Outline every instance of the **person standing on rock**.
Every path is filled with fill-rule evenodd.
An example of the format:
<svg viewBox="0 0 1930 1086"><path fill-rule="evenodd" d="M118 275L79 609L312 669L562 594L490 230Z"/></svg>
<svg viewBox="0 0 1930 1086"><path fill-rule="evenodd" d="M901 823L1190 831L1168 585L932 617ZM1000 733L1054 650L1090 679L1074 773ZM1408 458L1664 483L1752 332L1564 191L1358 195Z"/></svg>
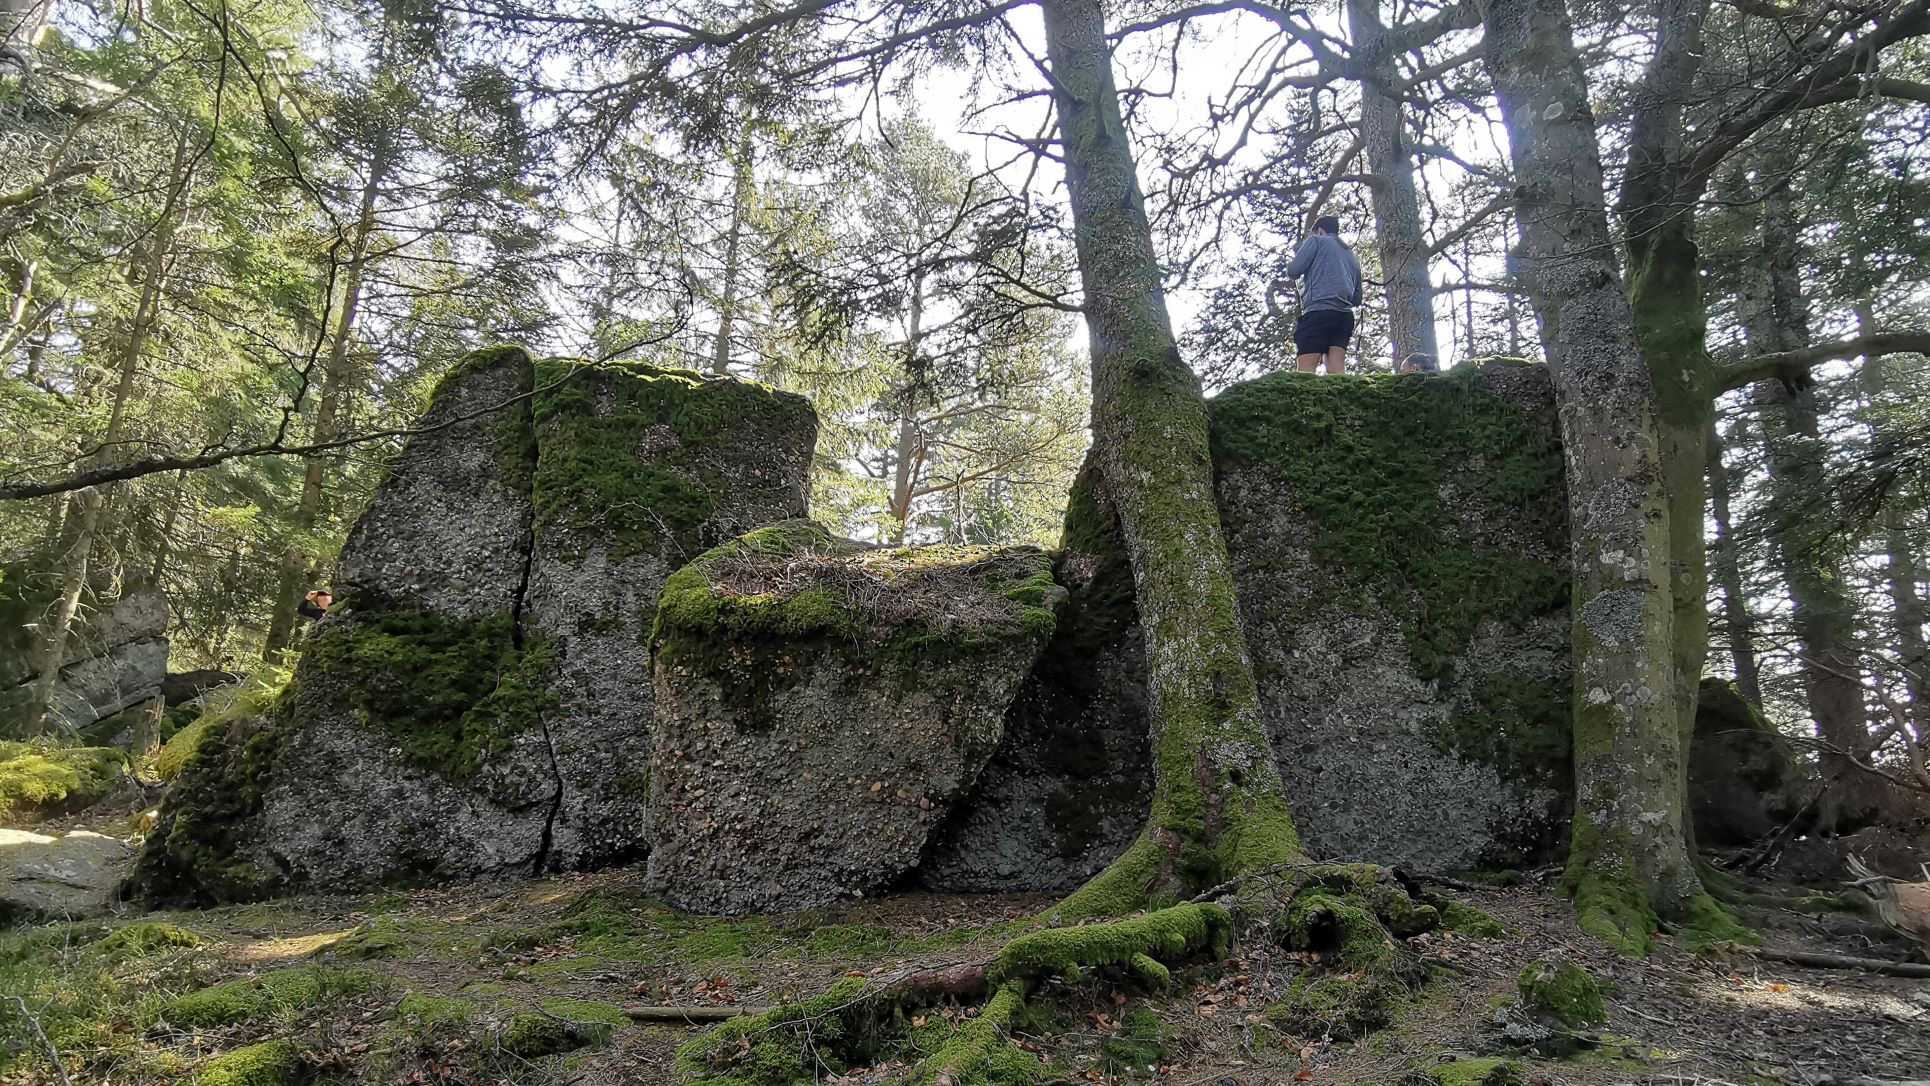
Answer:
<svg viewBox="0 0 1930 1086"><path fill-rule="evenodd" d="M1298 371L1311 374L1324 359L1328 375L1343 374L1345 353L1354 331L1354 311L1363 301L1363 281L1360 266L1351 249L1339 239L1339 219L1331 214L1316 219L1313 233L1302 242L1285 272L1288 279L1303 279L1301 313L1294 330Z"/></svg>

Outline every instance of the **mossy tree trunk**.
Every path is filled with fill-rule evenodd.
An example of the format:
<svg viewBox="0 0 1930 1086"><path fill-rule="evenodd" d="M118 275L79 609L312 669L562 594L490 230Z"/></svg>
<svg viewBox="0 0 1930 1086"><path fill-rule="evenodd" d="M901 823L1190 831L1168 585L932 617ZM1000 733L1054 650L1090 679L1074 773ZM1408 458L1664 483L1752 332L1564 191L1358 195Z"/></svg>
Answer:
<svg viewBox="0 0 1930 1086"><path fill-rule="evenodd" d="M1631 951L1646 949L1657 915L1685 925L1722 926L1695 870L1686 817L1686 708L1691 709L1707 632L1698 626L1703 569L1700 538L1705 394L1682 383L1701 371L1667 372L1644 357L1665 338L1692 345L1701 333L1699 308L1663 326L1663 299L1695 286L1695 251L1685 223L1649 238L1657 247L1651 260L1638 255L1634 299L1623 289L1610 239L1595 123L1563 0L1492 0L1485 12L1487 60L1510 136L1521 238L1514 255L1537 315L1556 388L1570 495L1575 594L1575 828L1565 887L1576 899L1585 928ZM1693 590L1699 602L1691 608L1681 598Z"/></svg>
<svg viewBox="0 0 1930 1086"><path fill-rule="evenodd" d="M1155 758L1155 788L1147 830L1124 857L1063 903L1065 915L1117 915L1156 897L1199 890L1239 873L1294 859L1301 852L1260 715L1256 684L1237 614L1232 573L1220 524L1209 452L1206 407L1198 379L1180 357L1165 305L1159 268L1119 104L1101 4L1096 0L1063 0L1044 4L1045 28L1091 348L1094 445L1101 480L1116 508L1133 573L1148 662Z"/></svg>

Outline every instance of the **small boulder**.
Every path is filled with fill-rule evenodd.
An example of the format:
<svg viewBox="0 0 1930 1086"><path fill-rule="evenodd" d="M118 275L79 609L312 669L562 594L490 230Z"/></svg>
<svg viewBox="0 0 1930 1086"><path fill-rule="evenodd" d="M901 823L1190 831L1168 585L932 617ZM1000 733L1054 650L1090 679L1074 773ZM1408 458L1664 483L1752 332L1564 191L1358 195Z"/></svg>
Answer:
<svg viewBox="0 0 1930 1086"><path fill-rule="evenodd" d="M1030 547L874 548L833 537L810 521L792 521L759 530L704 555L666 582L655 623L655 714L650 771L651 884L672 903L694 911L735 913L816 907L885 889L914 869L933 835L999 744L1008 707L1053 631L1065 592L1053 581L1049 555Z"/></svg>
<svg viewBox="0 0 1930 1086"><path fill-rule="evenodd" d="M1698 842L1705 845L1741 846L1768 837L1793 814L1788 787L1798 778L1797 761L1788 741L1726 680L1710 676L1701 681L1689 769L1689 796Z"/></svg>
<svg viewBox="0 0 1930 1086"><path fill-rule="evenodd" d="M1598 1043L1589 1031L1606 1024L1608 1017L1600 986L1587 971L1565 959L1552 958L1528 964L1517 976L1517 1001L1496 1010L1488 1024L1498 1041L1512 1048L1532 1051L1551 1058L1565 1056Z"/></svg>
<svg viewBox="0 0 1930 1086"><path fill-rule="evenodd" d="M0 827L0 922L28 919L74 919L107 914L116 900L118 888L132 861L134 850L121 839L86 831L49 834Z"/></svg>

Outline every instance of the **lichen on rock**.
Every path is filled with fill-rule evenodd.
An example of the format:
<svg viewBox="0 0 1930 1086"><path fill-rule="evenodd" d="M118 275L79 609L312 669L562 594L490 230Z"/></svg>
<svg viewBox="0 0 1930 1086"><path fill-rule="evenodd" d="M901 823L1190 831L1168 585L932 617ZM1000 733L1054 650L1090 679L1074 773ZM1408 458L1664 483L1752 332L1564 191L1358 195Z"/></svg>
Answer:
<svg viewBox="0 0 1930 1086"><path fill-rule="evenodd" d="M667 581L654 625L656 710L649 784L653 846L648 877L669 901L692 910L736 912L805 907L876 892L911 871L946 814L970 786L1002 736L1005 710L1055 628L1064 593L1053 581L1049 555L1030 547L874 548L835 538L810 521L791 521L756 531L701 556Z"/></svg>

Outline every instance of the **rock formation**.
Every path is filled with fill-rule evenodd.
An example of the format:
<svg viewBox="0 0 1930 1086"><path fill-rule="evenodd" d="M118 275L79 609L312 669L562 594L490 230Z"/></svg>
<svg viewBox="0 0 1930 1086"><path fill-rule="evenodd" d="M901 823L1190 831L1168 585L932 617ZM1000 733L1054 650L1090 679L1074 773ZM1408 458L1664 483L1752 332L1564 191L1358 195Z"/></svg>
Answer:
<svg viewBox="0 0 1930 1086"><path fill-rule="evenodd" d="M154 900L250 898L287 889L414 883L582 865L640 852L649 698L647 649L639 636L668 568L766 518L800 515L816 423L805 401L763 387L639 365L534 364L519 348L474 354L447 377L343 551L340 602L311 634L290 687L263 717L208 731L178 777L135 874L140 889Z"/></svg>
<svg viewBox="0 0 1930 1086"><path fill-rule="evenodd" d="M1496 362L1442 376L1334 381L1282 373L1234 387L1209 402L1220 504L1265 715L1294 805L1296 824L1316 854L1438 871L1548 857L1560 846L1568 803L1569 665L1564 498L1550 387L1542 368ZM1073 597L1059 635L1007 724L1015 744L1001 750L924 865L926 885L948 890L1065 889L1097 870L1137 834L1150 790L1142 670L1126 570L1103 496L1088 472L1072 497L1061 569Z"/></svg>
<svg viewBox="0 0 1930 1086"><path fill-rule="evenodd" d="M664 590L656 622L655 720L650 786L653 835L648 881L672 904L701 912L752 912L819 906L879 891L915 868L928 840L976 779L1002 738L1007 707L1052 633L1065 591L1053 582L1049 556L1034 548L949 547L867 548L800 520L765 528L710 552L677 573Z"/></svg>
<svg viewBox="0 0 1930 1086"><path fill-rule="evenodd" d="M687 908L736 911L821 904L910 879L949 890L1067 889L1103 867L1141 828L1151 775L1143 669L1131 581L1105 494L1088 475L1071 498L1064 550L864 547L801 521L816 425L807 403L754 385L637 365L577 368L504 349L472 356L446 380L342 555L343 602L313 632L291 686L266 713L203 730L170 795L137 874L152 899L249 897L290 888L406 883L647 860L658 891ZM1564 498L1546 374L1537 367L1493 363L1443 376L1326 380L1285 373L1230 389L1211 405L1220 501L1264 710L1302 831L1317 854L1439 870L1544 858L1559 846L1567 800L1568 662Z"/></svg>
<svg viewBox="0 0 1930 1086"><path fill-rule="evenodd" d="M167 673L168 643L165 636L169 615L165 596L159 588L145 588L126 594L98 611L81 610L67 640L48 712L49 723L77 732L158 696ZM31 691L36 629L57 587L49 578L25 576L29 571L15 568L0 574L0 735L13 732L8 723L24 715Z"/></svg>

